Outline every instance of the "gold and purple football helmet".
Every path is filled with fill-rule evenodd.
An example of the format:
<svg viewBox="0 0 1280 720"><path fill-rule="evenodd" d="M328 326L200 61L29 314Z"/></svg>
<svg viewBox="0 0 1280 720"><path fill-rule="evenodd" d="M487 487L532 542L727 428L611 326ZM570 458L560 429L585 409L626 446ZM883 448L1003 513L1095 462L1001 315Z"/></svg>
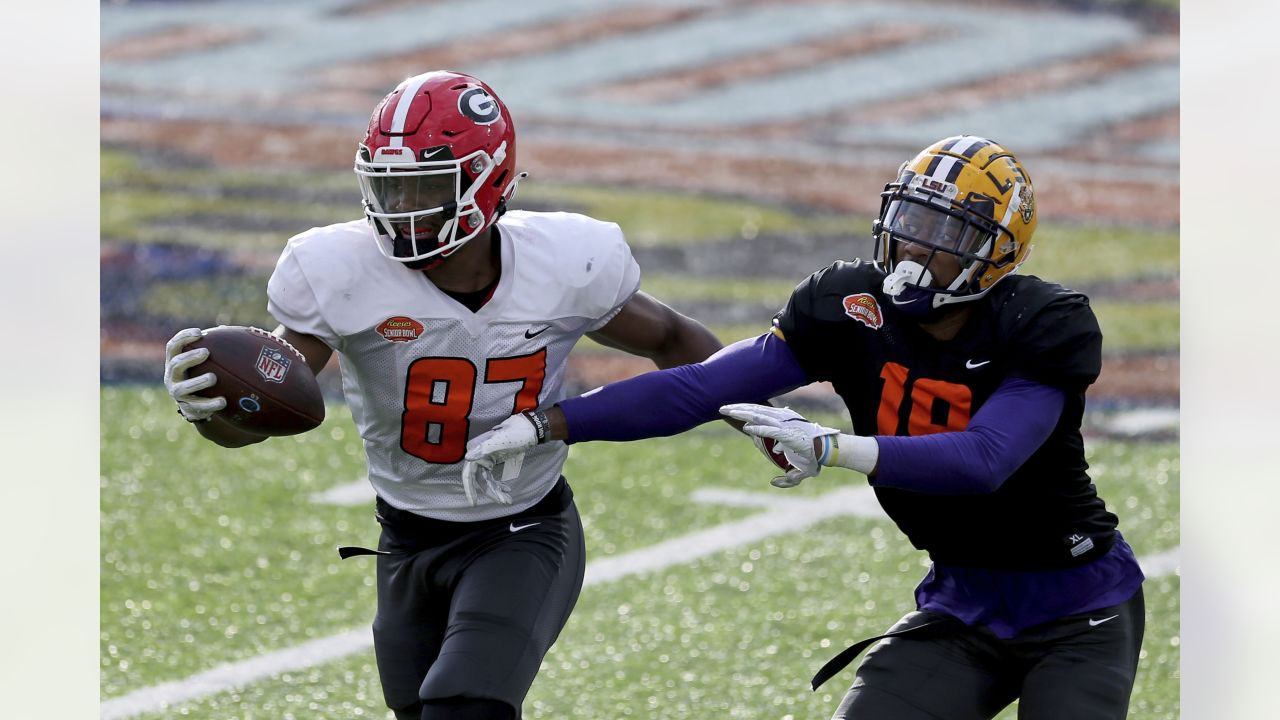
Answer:
<svg viewBox="0 0 1280 720"><path fill-rule="evenodd" d="M876 264L888 274L884 290L897 305L916 304L920 315L953 303L975 300L985 294L1000 280L1015 271L1028 257L1037 220L1034 190L1028 173L1010 151L990 140L968 134L939 140L902 165L895 180L885 185L879 216L873 226ZM959 259L960 273L944 287L932 287L932 279L938 272L934 260L943 254ZM924 262L902 261L898 246L903 243L918 245L916 256Z"/></svg>

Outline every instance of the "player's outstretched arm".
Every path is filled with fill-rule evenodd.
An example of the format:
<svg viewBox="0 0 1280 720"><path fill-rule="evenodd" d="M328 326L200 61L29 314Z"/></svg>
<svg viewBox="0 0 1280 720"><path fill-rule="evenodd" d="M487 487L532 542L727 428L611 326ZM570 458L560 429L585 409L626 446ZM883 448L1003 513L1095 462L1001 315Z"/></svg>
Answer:
<svg viewBox="0 0 1280 720"><path fill-rule="evenodd" d="M701 362L651 372L611 384L575 398L570 398L544 412L532 411L513 416L468 442L466 462L488 469L540 443L555 440L582 442L594 440L624 441L678 434L720 416L719 407L732 402L761 402L805 384L809 381L782 339L771 332L757 337L738 341Z"/></svg>
<svg viewBox="0 0 1280 720"><path fill-rule="evenodd" d="M816 475L821 466L838 466L864 473L873 487L890 487L914 492L956 495L994 493L1048 438L1059 421L1065 402L1065 391L1023 378L1007 377L962 430L915 436L862 436L846 434L810 422L789 410L749 404L730 404L720 409L727 415L747 422L744 431L751 435L775 439L798 470L774 481L778 487L788 487L803 478Z"/></svg>
<svg viewBox="0 0 1280 720"><path fill-rule="evenodd" d="M659 368L669 368L703 361L722 347L718 339L702 324L677 312L645 293L637 293L619 315L597 333L590 335L596 342L653 359ZM752 436L753 442L762 455L774 465L790 475L796 470L771 439ZM563 440L569 436L563 413L557 407L548 412L549 439ZM736 429L741 430L742 422L725 418Z"/></svg>

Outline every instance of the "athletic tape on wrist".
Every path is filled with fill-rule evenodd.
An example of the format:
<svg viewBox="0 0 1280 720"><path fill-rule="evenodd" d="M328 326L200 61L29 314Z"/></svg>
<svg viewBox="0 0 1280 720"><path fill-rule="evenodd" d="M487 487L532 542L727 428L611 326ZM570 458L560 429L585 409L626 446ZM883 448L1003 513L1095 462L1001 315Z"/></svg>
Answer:
<svg viewBox="0 0 1280 720"><path fill-rule="evenodd" d="M869 474L877 468L879 450L878 443L874 437L851 435L842 433L837 436L830 436L832 446L832 450L823 464L851 469L864 474Z"/></svg>

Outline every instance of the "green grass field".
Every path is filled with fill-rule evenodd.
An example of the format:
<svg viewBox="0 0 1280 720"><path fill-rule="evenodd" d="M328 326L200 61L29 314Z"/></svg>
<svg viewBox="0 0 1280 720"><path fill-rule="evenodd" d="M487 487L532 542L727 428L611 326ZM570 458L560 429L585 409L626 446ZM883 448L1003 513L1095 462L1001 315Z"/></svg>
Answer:
<svg viewBox="0 0 1280 720"><path fill-rule="evenodd" d="M378 530L370 508L316 504L310 495L363 477L362 451L345 405L331 405L327 422L310 434L226 451L202 440L176 415L162 389L119 386L102 390L101 529L101 693L105 699L369 624L374 609L371 561L337 559L335 545L375 543ZM849 669L815 694L806 689L811 672L845 644L885 627L910 608L911 590L924 571L924 561L887 520L848 516L711 553L698 560L587 587L562 637L547 658L526 704L527 718L815 718L828 716L853 674ZM674 439L575 447L566 469L583 514L590 560L614 556L758 513L765 510L690 501L698 488L725 488L815 500L838 488L865 484L857 474L830 471L790 492L769 488L770 468L739 435L715 423ZM286 673L144 717L219 720L386 717L370 650L299 672ZM1096 483L1140 557L1178 546L1178 450L1175 444L1097 442L1088 447ZM1178 718L1178 578L1166 575L1147 581L1148 630L1131 718Z"/></svg>

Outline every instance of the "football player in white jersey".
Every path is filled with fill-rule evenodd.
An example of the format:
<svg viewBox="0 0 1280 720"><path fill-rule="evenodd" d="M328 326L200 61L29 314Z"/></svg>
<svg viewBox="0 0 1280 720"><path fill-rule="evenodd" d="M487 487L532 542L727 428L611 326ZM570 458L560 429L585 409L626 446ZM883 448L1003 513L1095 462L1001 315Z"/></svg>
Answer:
<svg viewBox="0 0 1280 720"><path fill-rule="evenodd" d="M722 346L706 328L639 291L640 272L618 226L576 214L505 211L519 181L513 120L491 87L468 75L437 70L407 79L377 105L354 161L367 217L305 232L289 240L268 283L269 311L281 324L275 332L299 349L316 372L338 351L345 395L364 443L382 533L377 554L378 607L372 630L385 701L398 719L517 718L539 664L566 621L584 581L584 542L578 514L561 471L568 450L563 443L543 443L496 473L462 477L467 442L517 412L549 408L562 399L568 352L583 335L669 367L702 361ZM201 331L192 328L176 334L166 348L165 382L180 411L205 438L230 448L262 441L219 419L226 399L195 396L216 382L210 372L188 379L185 372L206 359L208 349L183 350Z"/></svg>

